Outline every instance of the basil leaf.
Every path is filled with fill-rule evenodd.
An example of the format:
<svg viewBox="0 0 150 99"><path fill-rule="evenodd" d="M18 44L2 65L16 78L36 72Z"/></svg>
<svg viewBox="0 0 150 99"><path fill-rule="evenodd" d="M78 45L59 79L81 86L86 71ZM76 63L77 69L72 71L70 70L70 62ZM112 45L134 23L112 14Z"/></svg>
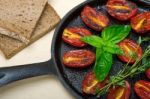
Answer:
<svg viewBox="0 0 150 99"><path fill-rule="evenodd" d="M96 47L101 48L101 47L103 43L103 42L102 38L101 38L97 36L91 35L93 36L86 36L81 38L81 40L88 44L93 46Z"/></svg>
<svg viewBox="0 0 150 99"><path fill-rule="evenodd" d="M121 41L125 38L126 38L129 33L131 29L131 26L129 25L114 25L110 26L106 28L102 31L102 37L105 41L114 42L112 43L117 43Z"/></svg>
<svg viewBox="0 0 150 99"><path fill-rule="evenodd" d="M117 45L112 43L106 43L105 47L103 47L103 50L110 53L114 54L123 55L124 54L122 49Z"/></svg>
<svg viewBox="0 0 150 99"><path fill-rule="evenodd" d="M101 48L97 48L96 51L96 60L94 68L94 72L96 76L97 80L102 81L105 79L109 72L112 64L112 59L113 61L112 56L112 54L107 52L104 52Z"/></svg>

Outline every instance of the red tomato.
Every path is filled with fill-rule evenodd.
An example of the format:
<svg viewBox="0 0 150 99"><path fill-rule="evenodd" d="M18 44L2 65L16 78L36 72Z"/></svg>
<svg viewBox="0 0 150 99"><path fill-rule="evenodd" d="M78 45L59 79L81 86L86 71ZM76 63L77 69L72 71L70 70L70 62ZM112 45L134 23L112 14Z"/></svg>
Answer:
<svg viewBox="0 0 150 99"><path fill-rule="evenodd" d="M150 80L150 68L146 70L146 75Z"/></svg>
<svg viewBox="0 0 150 99"><path fill-rule="evenodd" d="M78 27L72 27L64 29L62 36L62 38L64 41L65 42L76 47L81 47L86 46L86 43L85 43L79 39L84 36L88 36L91 35L91 32L88 30L84 28Z"/></svg>
<svg viewBox="0 0 150 99"><path fill-rule="evenodd" d="M91 71L88 73L87 74L84 78L83 82L82 83L82 91L87 94L92 94L92 95L96 94L96 90L99 89L101 89L103 87L109 82L108 77L104 80L105 81L100 82L97 80L95 75L94 72Z"/></svg>
<svg viewBox="0 0 150 99"><path fill-rule="evenodd" d="M64 62L65 66L75 68L79 68L80 67L81 68L86 67L92 64L95 60L95 54L92 52L88 50L71 50L73 51L66 52L63 56L63 64Z"/></svg>
<svg viewBox="0 0 150 99"><path fill-rule="evenodd" d="M95 11L97 10L89 6L85 6L82 12L81 13L81 17L83 21L86 25L94 30L99 31L101 31L104 27L108 26L109 22L109 20L105 15L98 11Z"/></svg>
<svg viewBox="0 0 150 99"><path fill-rule="evenodd" d="M131 25L134 30L138 33L145 33L150 31L150 12L145 12L140 14L139 14L131 19Z"/></svg>
<svg viewBox="0 0 150 99"><path fill-rule="evenodd" d="M142 99L150 99L150 82L142 80L141 80L137 82L136 81L134 88L135 91L138 96Z"/></svg>
<svg viewBox="0 0 150 99"><path fill-rule="evenodd" d="M137 14L138 10L137 6L135 6L137 5L129 1L123 0L109 0L106 5L108 13L113 17L119 20L124 21L128 20L132 17Z"/></svg>
<svg viewBox="0 0 150 99"><path fill-rule="evenodd" d="M109 91L107 97L107 99L129 99L131 92L131 87L129 83L128 82L127 80L125 83L125 87L119 86L118 86L113 89L112 87Z"/></svg>
<svg viewBox="0 0 150 99"><path fill-rule="evenodd" d="M123 40L123 41L119 43L119 47L123 50L124 54L125 55L118 55L119 59L123 61L124 62L134 63L136 60L136 59L141 58L143 53L142 52L142 48L137 44L133 41L128 39L127 39Z"/></svg>

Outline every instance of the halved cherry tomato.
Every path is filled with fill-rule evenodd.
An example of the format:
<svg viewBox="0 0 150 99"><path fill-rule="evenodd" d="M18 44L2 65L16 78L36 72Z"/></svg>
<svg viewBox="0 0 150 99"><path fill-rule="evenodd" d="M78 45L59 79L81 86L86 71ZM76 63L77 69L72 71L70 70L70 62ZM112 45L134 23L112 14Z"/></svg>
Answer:
<svg viewBox="0 0 150 99"><path fill-rule="evenodd" d="M107 99L129 99L131 92L131 87L129 83L127 82L129 81L125 81L125 86L124 87L120 86L116 86L113 90L113 88L110 88L107 96Z"/></svg>
<svg viewBox="0 0 150 99"><path fill-rule="evenodd" d="M84 28L80 27L71 27L69 28L64 29L63 33L62 38L64 41L65 42L73 46L77 47L81 47L86 46L86 43L85 43L79 39L82 38L80 37L92 35L90 31Z"/></svg>
<svg viewBox="0 0 150 99"><path fill-rule="evenodd" d="M137 95L142 99L150 99L150 82L142 80L138 81L135 83L134 89Z"/></svg>
<svg viewBox="0 0 150 99"><path fill-rule="evenodd" d="M106 79L104 81L100 82L97 80L95 75L93 71L89 71L91 72L88 72L84 78L84 79L82 83L82 91L87 94L92 94L92 95L96 94L96 92L97 90L102 88L103 87L109 82L109 78L107 76Z"/></svg>
<svg viewBox="0 0 150 99"><path fill-rule="evenodd" d="M75 68L80 68L78 67L82 68L81 67L83 68L88 66L92 64L95 60L95 54L92 52L88 50L71 50L73 51L66 52L63 56L63 64L64 62L65 66Z"/></svg>
<svg viewBox="0 0 150 99"><path fill-rule="evenodd" d="M150 68L146 70L146 75L150 80Z"/></svg>
<svg viewBox="0 0 150 99"><path fill-rule="evenodd" d="M131 25L134 30L138 33L145 33L150 31L150 12L146 12L139 14L132 18L131 21Z"/></svg>
<svg viewBox="0 0 150 99"><path fill-rule="evenodd" d="M142 48L137 44L133 41L128 39L127 39L123 40L123 41L119 43L119 47L123 50L124 54L125 55L118 55L119 59L123 61L124 62L134 63L138 58L139 60L142 56Z"/></svg>
<svg viewBox="0 0 150 99"><path fill-rule="evenodd" d="M108 26L109 22L109 19L102 13L98 11L95 11L97 10L89 6L85 6L82 12L81 13L81 17L83 21L86 25L94 30L99 31L101 31L104 27Z"/></svg>
<svg viewBox="0 0 150 99"><path fill-rule="evenodd" d="M124 21L128 20L132 17L137 14L138 10L137 6L135 6L137 5L129 1L123 0L109 0L106 5L108 13L113 17L119 20Z"/></svg>

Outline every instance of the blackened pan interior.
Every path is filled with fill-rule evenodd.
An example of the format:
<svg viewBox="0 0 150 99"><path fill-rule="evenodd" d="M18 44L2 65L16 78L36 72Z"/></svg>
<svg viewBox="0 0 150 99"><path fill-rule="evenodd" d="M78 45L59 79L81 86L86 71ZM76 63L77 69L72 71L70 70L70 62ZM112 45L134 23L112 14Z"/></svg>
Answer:
<svg viewBox="0 0 150 99"><path fill-rule="evenodd" d="M78 69L66 68L62 63L62 58L63 54L67 51L78 49L88 49L94 52L95 52L95 48L89 46L82 48L77 48L69 45L63 42L61 37L63 32L64 28L69 27L84 27L91 31L92 33L96 35L100 35L102 33L94 31L86 26L82 21L80 17L80 13L83 8L85 5L89 5L104 13L109 17L111 24L129 24L129 20L128 22L121 22L115 19L108 15L108 14L106 11L105 5L107 1L108 0L90 0L92 1L87 1L81 4L73 9L64 17L59 25L56 30L53 38L52 53L52 57L53 57L59 73L60 78L65 87L71 91L76 97L80 97L88 99L94 99L97 97L95 96L87 95L82 93L81 86L82 81L86 73L92 69L93 68L93 64L91 67L84 69ZM118 58L114 55L113 65L111 71L110 75L114 74L121 69L123 64L125 64L118 60ZM150 10L150 5L143 3L137 1L139 0L135 0L136 5L137 4L139 8L139 12L142 12ZM134 84L136 80L143 79L148 80L144 74L141 74L131 79L127 79L131 82L132 88L133 89ZM135 34L133 30L128 37L135 41L138 39L139 35ZM132 90L132 94L130 98L133 99L138 99L138 98L134 92L133 90ZM146 46L150 44L150 41L142 45L142 47L144 50ZM101 99L105 99L105 95L101 97ZM150 36L149 34L145 35L146 36ZM98 1L100 2L97 2Z"/></svg>

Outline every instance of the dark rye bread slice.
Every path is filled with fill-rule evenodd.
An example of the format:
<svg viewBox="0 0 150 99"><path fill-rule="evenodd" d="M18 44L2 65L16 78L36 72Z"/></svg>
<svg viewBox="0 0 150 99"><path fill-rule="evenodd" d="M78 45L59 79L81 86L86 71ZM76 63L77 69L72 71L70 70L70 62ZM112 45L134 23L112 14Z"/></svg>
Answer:
<svg viewBox="0 0 150 99"><path fill-rule="evenodd" d="M1 34L7 35L8 36L22 41L23 42L27 43L29 40L33 32L40 17L44 9L47 2L47 0L0 0L0 26Z"/></svg>
<svg viewBox="0 0 150 99"><path fill-rule="evenodd" d="M43 36L51 30L57 25L60 20L60 18L53 8L48 4L47 4L43 13L37 25L29 43L27 44L22 43L22 42L11 38L7 36L1 35L0 36L0 48L4 54L7 59L11 58L13 56L23 49L29 45Z"/></svg>

